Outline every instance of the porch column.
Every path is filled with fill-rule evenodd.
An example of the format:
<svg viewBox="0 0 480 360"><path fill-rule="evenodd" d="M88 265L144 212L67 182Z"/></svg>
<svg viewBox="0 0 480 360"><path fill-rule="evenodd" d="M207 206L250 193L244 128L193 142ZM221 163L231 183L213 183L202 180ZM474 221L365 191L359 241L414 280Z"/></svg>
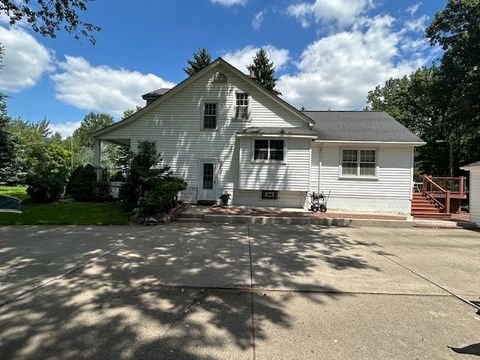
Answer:
<svg viewBox="0 0 480 360"><path fill-rule="evenodd" d="M102 180L103 170L102 172L101 161L101 140L99 139L95 139L94 148L93 162L93 166L94 166L98 181Z"/></svg>

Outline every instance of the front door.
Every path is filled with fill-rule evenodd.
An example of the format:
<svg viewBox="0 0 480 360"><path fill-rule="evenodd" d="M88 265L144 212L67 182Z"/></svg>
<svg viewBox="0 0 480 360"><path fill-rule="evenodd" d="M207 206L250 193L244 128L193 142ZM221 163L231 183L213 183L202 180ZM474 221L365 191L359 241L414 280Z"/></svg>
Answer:
<svg viewBox="0 0 480 360"><path fill-rule="evenodd" d="M216 201L216 162L212 160L199 160L199 168L198 201Z"/></svg>

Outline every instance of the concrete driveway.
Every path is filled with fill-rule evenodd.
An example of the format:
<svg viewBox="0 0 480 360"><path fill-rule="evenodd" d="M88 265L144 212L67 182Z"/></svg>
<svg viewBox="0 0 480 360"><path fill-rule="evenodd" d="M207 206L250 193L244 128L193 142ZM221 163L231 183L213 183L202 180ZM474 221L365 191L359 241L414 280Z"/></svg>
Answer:
<svg viewBox="0 0 480 360"><path fill-rule="evenodd" d="M480 355L480 317L472 301L480 299L480 233L464 230L351 228L330 228L306 226L261 226L169 225L151 228L139 227L5 227L0 229L0 359L331 359L478 359Z"/></svg>

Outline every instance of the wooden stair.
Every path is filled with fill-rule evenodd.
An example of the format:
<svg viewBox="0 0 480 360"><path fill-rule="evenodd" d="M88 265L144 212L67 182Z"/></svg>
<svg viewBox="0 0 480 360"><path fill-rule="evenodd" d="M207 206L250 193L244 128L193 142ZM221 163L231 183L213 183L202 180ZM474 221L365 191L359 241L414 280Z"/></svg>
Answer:
<svg viewBox="0 0 480 360"><path fill-rule="evenodd" d="M425 219L442 219L447 220L451 219L451 214L442 212L442 209L438 205L426 198L423 194L419 193L414 193L412 202L411 215L416 218Z"/></svg>

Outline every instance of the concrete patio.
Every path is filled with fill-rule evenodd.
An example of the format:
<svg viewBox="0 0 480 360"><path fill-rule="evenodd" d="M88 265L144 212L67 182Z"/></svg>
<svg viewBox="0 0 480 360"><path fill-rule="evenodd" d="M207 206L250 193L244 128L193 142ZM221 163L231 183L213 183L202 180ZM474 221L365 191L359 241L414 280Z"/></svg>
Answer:
<svg viewBox="0 0 480 360"><path fill-rule="evenodd" d="M474 359L480 356L480 320L475 303L480 297L480 250L480 233L466 230L362 228L332 228L317 226L173 224L157 227L5 227L0 229L0 359L356 359L360 358L377 359Z"/></svg>

